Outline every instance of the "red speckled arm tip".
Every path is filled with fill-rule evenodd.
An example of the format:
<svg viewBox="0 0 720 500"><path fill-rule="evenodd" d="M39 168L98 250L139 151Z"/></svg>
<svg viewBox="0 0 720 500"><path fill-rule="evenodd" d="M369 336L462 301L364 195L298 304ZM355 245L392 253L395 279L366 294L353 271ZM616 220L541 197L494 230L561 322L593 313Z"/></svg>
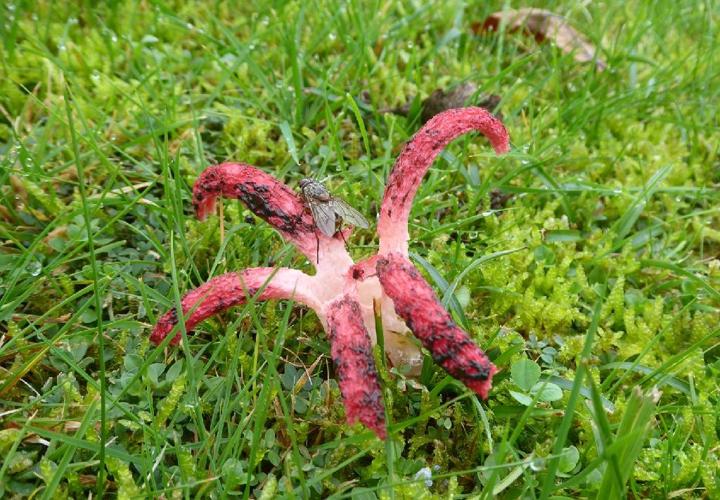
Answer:
<svg viewBox="0 0 720 500"><path fill-rule="evenodd" d="M347 295L329 305L327 309L328 332L331 345L331 355L337 369L339 384L346 410L347 419L350 424L359 421L372 430L381 439L386 439L385 414L381 390L374 361L371 342L363 321L359 303Z"/></svg>
<svg viewBox="0 0 720 500"><path fill-rule="evenodd" d="M509 136L501 121L482 107L467 107L447 110L436 115L425 124L406 145L397 160L387 182L378 223L378 233L380 240L380 254L399 252L407 256L408 229L407 224L411 206L422 179L436 157L452 140L465 133L476 130L487 136L496 152L500 154L509 152Z"/></svg>
<svg viewBox="0 0 720 500"><path fill-rule="evenodd" d="M239 163L222 163L205 169L194 184L192 202L198 218L203 220L214 211L217 196L239 199L254 213L277 229L287 240L295 244L299 250L314 262L317 242L313 220L300 198L293 190L270 175L250 165Z"/></svg>
<svg viewBox="0 0 720 500"><path fill-rule="evenodd" d="M307 284L310 277L297 270L282 268L253 268L238 272L229 273L214 278L184 296L181 302L184 316L190 313L185 322L186 329L189 333L198 323L228 308L245 303L248 296L252 297L261 290L258 300L279 299L293 299L317 309L319 305L315 297L309 292L310 288ZM159 345L178 323L177 311L173 308L159 319L150 336L151 341ZM179 343L181 336L178 331L170 343L174 344Z"/></svg>
<svg viewBox="0 0 720 500"><path fill-rule="evenodd" d="M431 353L434 360L439 364L451 375L461 381L485 400L491 387L492 376L498 371L484 353L472 340L469 336L454 323L450 315L442 306L432 289L409 260L398 252L380 257L377 263L378 278L386 294L393 300L396 313L404 320L413 333Z"/></svg>

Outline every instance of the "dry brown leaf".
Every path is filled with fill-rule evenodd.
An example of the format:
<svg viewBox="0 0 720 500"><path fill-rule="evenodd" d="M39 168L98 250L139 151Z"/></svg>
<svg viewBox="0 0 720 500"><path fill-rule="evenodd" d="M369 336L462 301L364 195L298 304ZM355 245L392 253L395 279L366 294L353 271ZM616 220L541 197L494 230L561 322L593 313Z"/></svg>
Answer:
<svg viewBox="0 0 720 500"><path fill-rule="evenodd" d="M9 175L9 182L16 195L16 199L26 203L28 199L28 193L23 183L18 176L14 175Z"/></svg>
<svg viewBox="0 0 720 500"><path fill-rule="evenodd" d="M436 89L428 98L423 101L421 118L423 123L427 122L432 117L446 110L461 107L468 105L473 105L472 97L476 95L478 89L476 85L470 82L466 82L446 91L442 89ZM488 109L491 113L495 111L501 99L500 96L482 94L478 96L476 105Z"/></svg>
<svg viewBox="0 0 720 500"><path fill-rule="evenodd" d="M466 82L447 90L441 89L436 89L432 94L422 101L422 107L421 122L424 123L437 114L450 109L473 105L482 107L493 113L500 118L499 113L497 109L502 97L492 94L479 94L476 99L471 99L477 94L478 88L474 83ZM390 112L401 115L407 116L410 109L411 103L409 102L404 105L397 108L380 110L383 112Z"/></svg>
<svg viewBox="0 0 720 500"><path fill-rule="evenodd" d="M528 32L534 36L537 41L551 40L565 53L572 54L575 60L582 63L594 61L599 71L606 69L606 63L598 57L596 48L588 41L586 37L569 25L565 18L545 9L528 8L510 9L493 13L482 22L473 24L472 28L475 33L485 32L491 30L495 31L504 23L509 31L513 32L521 30Z"/></svg>
<svg viewBox="0 0 720 500"><path fill-rule="evenodd" d="M78 421L74 421L70 420L71 421L66 421L64 424L64 428L65 432L72 432L76 431L81 427L82 423L82 422Z"/></svg>
<svg viewBox="0 0 720 500"><path fill-rule="evenodd" d="M1 205L0 206L0 218L2 218L8 222L11 222L12 218L11 212L5 207Z"/></svg>
<svg viewBox="0 0 720 500"><path fill-rule="evenodd" d="M500 189L496 188L490 192L490 204L492 210L499 210L503 209L508 201L512 199L514 195L511 193L503 193Z"/></svg>
<svg viewBox="0 0 720 500"><path fill-rule="evenodd" d="M90 486L95 485L97 480L96 476L92 475L84 474L82 474L78 476L79 483L86 486Z"/></svg>

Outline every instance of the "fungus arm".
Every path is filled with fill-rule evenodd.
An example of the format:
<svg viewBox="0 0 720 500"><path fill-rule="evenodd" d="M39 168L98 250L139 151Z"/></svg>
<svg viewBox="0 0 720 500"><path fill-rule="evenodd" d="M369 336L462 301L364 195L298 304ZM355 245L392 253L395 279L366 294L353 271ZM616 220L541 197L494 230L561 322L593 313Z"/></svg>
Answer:
<svg viewBox="0 0 720 500"><path fill-rule="evenodd" d="M294 299L314 309L328 332L332 358L337 369L339 384L349 424L360 421L382 439L386 437L384 405L372 351L372 344L364 324L359 303L349 293L327 305L320 297L323 291L317 289L317 280L299 271L285 268L254 268L235 273L230 273L216 277L184 296L181 302L187 330L191 330L200 322L228 308L245 303L249 297L256 296L257 300L280 299ZM149 339L158 345L166 336L171 333L178 322L177 311L173 309L166 313L157 323ZM177 344L181 337L176 334L170 343Z"/></svg>
<svg viewBox="0 0 720 500"><path fill-rule="evenodd" d="M397 160L387 182L378 224L378 233L380 240L380 249L379 254L383 255L392 252L398 252L405 256L408 256L408 219L412 203L424 175L436 157L452 140L465 133L476 130L487 136L496 152L500 154L509 151L509 136L501 121L482 107L467 107L447 110L431 118L414 136L406 145Z"/></svg>
<svg viewBox="0 0 720 500"><path fill-rule="evenodd" d="M380 386L374 361L371 342L367 331L364 325L359 303L348 294L327 306L327 330L331 345L331 355L338 372L338 380L344 403L348 422L352 423L359 421L372 430L382 439L386 439L385 413Z"/></svg>
<svg viewBox="0 0 720 500"><path fill-rule="evenodd" d="M230 273L218 276L185 295L181 302L186 328L189 332L200 322L228 308L245 303L249 297L257 296L257 300L282 299L293 299L319 311L320 303L312 287L313 282L311 277L297 270L284 268L251 268L243 271ZM170 333L178 322L177 310L171 309L159 319L150 337L151 341L158 344ZM170 343L177 344L181 337L176 334Z"/></svg>
<svg viewBox="0 0 720 500"><path fill-rule="evenodd" d="M430 352L435 362L439 364L451 375L461 381L485 400L490 389L492 377L497 370L484 353L472 340L467 333L460 329L453 321L450 315L443 307L432 289L409 260L399 253L392 253L378 258L377 265L378 277L385 293L392 299L396 313L402 318L413 333Z"/></svg>
<svg viewBox="0 0 720 500"><path fill-rule="evenodd" d="M340 236L329 237L317 231L311 215L299 197L293 190L270 175L252 166L241 163L224 163L205 168L194 184L192 201L198 218L203 220L214 211L217 196L239 199L254 213L278 230L284 238L292 243L317 267L317 255L320 254L320 265L349 267L352 263Z"/></svg>

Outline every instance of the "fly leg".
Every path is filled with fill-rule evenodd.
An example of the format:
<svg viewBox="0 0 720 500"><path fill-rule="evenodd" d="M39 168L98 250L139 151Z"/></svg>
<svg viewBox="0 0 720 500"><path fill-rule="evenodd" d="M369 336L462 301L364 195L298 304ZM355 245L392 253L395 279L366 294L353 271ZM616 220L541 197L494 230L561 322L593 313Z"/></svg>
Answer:
<svg viewBox="0 0 720 500"><path fill-rule="evenodd" d="M315 223L314 232L314 233L316 240L316 265L319 265L319 238L318 231L319 229ZM303 194L303 201L305 202L306 206L306 210L312 214L312 210L311 210L308 202L305 196Z"/></svg>
<svg viewBox="0 0 720 500"><path fill-rule="evenodd" d="M316 243L316 264L319 265L319 237L317 232L317 228L315 228L314 235L315 233Z"/></svg>
<svg viewBox="0 0 720 500"><path fill-rule="evenodd" d="M340 229L339 234L340 234L345 246L346 250L350 250L349 249L347 242L344 237L343 231L341 230Z"/></svg>
<svg viewBox="0 0 720 500"><path fill-rule="evenodd" d="M348 244L344 236L342 228L342 220L339 216L336 220L335 229L336 233L339 233L344 243L345 249L349 250ZM333 237L335 236L334 234Z"/></svg>

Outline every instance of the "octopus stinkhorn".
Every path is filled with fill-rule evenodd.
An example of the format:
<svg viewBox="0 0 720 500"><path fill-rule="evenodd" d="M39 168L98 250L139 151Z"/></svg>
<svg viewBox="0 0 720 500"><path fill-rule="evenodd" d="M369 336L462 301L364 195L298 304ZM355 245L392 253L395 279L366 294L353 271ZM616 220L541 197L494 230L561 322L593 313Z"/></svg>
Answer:
<svg viewBox="0 0 720 500"><path fill-rule="evenodd" d="M254 213L271 225L313 263L316 272L313 276L291 268L253 268L218 276L185 295L181 302L185 328L189 331L201 321L230 307L241 304L254 295L256 300L291 299L307 305L316 312L327 333L349 424L360 421L382 439L386 437L385 411L372 351L375 340L375 309L380 308L386 353L393 364L417 368L422 362L421 352L409 337L410 331L445 370L483 398L487 397L496 368L466 333L458 327L408 257L408 219L413 200L423 176L442 149L458 136L476 129L487 136L498 155L509 150L508 134L500 121L483 108L469 107L446 110L430 119L405 146L397 160L387 182L378 222L379 252L355 264L346 250L344 240L352 232L349 228L330 236L318 231L311 214L298 194L275 178L247 164L225 163L208 167L198 178L193 189L193 205L200 220L213 213L217 196L239 199ZM151 340L158 344L169 334L174 334L173 343L181 341L176 328L181 311L171 310L159 319L151 335Z"/></svg>

